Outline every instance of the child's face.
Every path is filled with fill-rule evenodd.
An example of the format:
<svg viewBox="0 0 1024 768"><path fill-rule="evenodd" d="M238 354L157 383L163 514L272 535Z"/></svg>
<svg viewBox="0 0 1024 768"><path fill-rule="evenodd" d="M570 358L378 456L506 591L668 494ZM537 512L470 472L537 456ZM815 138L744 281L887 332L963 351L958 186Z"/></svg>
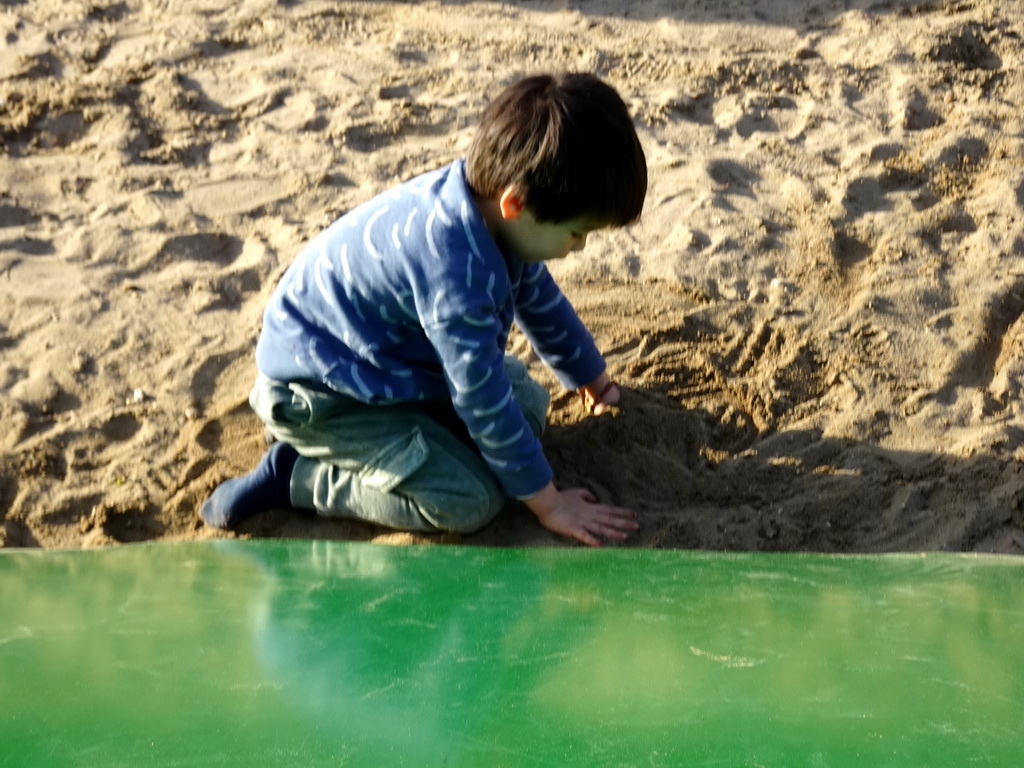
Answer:
<svg viewBox="0 0 1024 768"><path fill-rule="evenodd" d="M525 262L532 263L560 259L572 252L580 251L584 248L588 234L598 229L604 228L602 224L588 217L582 217L562 222L538 222L527 208L513 221L507 222L501 237L500 247Z"/></svg>

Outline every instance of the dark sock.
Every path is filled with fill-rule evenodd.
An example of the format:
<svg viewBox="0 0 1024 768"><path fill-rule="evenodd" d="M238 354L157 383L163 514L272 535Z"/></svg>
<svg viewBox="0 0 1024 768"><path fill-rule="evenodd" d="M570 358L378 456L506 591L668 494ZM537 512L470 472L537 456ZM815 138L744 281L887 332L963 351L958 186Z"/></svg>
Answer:
<svg viewBox="0 0 1024 768"><path fill-rule="evenodd" d="M293 447L285 443L277 442L265 453L257 467L249 474L244 477L228 480L217 487L201 508L200 515L208 525L218 528L233 528L249 517L272 508L290 507L290 479L298 454Z"/></svg>

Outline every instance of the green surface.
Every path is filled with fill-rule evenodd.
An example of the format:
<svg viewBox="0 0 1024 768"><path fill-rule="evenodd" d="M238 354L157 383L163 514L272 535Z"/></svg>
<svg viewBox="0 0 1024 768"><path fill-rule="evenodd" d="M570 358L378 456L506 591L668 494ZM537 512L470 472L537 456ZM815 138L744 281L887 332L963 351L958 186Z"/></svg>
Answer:
<svg viewBox="0 0 1024 768"><path fill-rule="evenodd" d="M0 554L0 766L32 766L561 766L1021 766L1024 762L1024 565L1017 559L947 555L844 558L808 555L733 555L642 550L399 548L337 542L228 541L138 545L100 551L7 551Z"/></svg>

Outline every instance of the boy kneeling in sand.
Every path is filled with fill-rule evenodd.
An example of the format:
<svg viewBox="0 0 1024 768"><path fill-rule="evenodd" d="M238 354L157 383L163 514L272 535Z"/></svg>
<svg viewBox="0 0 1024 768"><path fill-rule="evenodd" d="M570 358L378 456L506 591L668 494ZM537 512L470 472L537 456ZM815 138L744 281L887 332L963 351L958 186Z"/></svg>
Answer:
<svg viewBox="0 0 1024 768"><path fill-rule="evenodd" d="M592 338L543 264L582 249L590 231L637 221L648 184L645 157L624 103L614 89L589 74L529 77L513 84L486 108L467 158L416 178L352 210L311 241L285 273L266 310L255 355L259 373L249 403L277 440L250 475L222 483L204 504L200 515L212 527L231 528L260 511L283 507L314 510L321 515L353 517L408 531L475 531L492 520L509 496L521 499L547 529L594 546L603 538L624 539L638 527L632 511L599 503L586 489L557 490L540 442L550 396L505 349L513 319L565 387L578 390L593 411L602 412L621 397Z"/></svg>

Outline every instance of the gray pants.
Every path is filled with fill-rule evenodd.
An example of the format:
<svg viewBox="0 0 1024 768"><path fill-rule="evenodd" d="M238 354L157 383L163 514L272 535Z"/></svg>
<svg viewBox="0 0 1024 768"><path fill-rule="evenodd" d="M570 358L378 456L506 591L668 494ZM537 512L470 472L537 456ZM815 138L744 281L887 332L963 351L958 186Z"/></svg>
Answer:
<svg viewBox="0 0 1024 768"><path fill-rule="evenodd" d="M506 498L494 474L467 440L456 435L462 424L454 422L454 410L431 417L425 408L415 404L372 406L334 392L270 379L260 374L250 395L250 404L275 438L293 446L300 455L292 474L290 493L295 508L315 510L319 515L358 518L389 527L414 531L472 531L480 528L498 514ZM513 357L505 357L505 365L517 401L538 438L544 427L550 397L545 389L529 377L525 365Z"/></svg>

